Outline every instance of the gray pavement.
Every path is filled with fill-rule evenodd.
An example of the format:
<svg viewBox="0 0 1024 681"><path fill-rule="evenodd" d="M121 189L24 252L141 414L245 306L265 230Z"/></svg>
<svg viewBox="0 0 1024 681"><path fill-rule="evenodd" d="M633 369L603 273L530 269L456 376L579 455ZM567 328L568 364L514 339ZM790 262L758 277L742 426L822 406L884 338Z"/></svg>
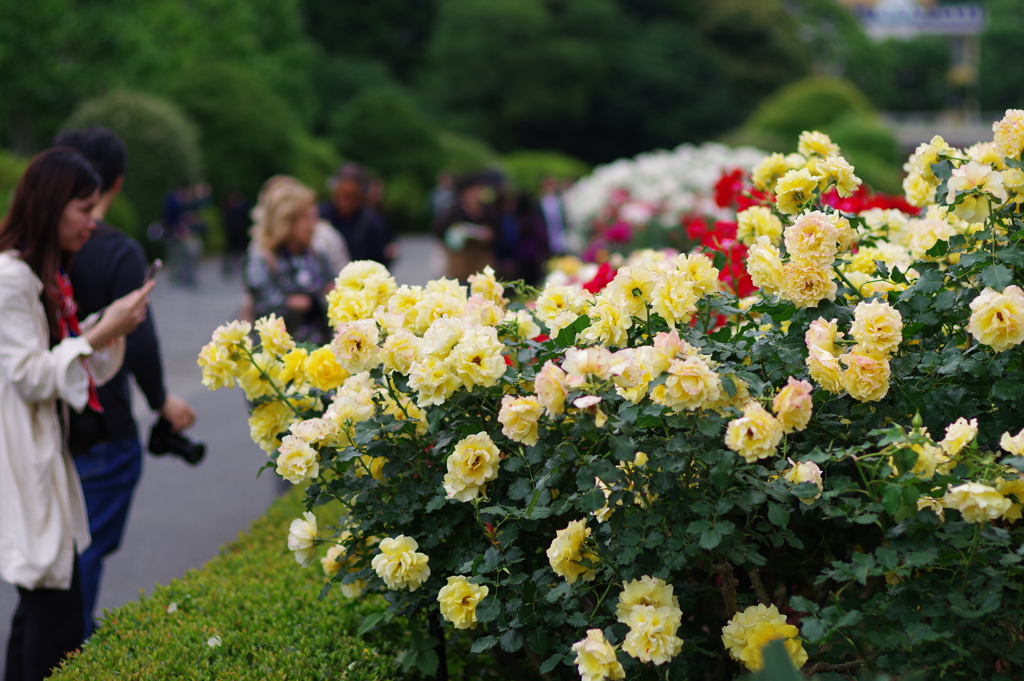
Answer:
<svg viewBox="0 0 1024 681"><path fill-rule="evenodd" d="M199 414L189 436L207 443L207 458L195 468L176 458L145 456L143 478L138 486L121 549L108 558L98 601L98 612L118 607L208 561L217 554L220 546L233 539L267 508L278 490L273 474L255 475L267 457L248 437L246 404L240 390L208 391L201 383L196 357L216 326L236 318L243 290L239 277L227 281L220 276L219 262L206 261L200 270L200 286L194 290L172 287L164 273L152 296L152 307L162 344L168 390L191 403ZM399 284L421 284L443 273L444 257L438 241L426 236L409 236L399 239L400 254L392 269ZM0 581L0 666L17 597L14 587ZM137 392L134 411L145 437L155 417Z"/></svg>

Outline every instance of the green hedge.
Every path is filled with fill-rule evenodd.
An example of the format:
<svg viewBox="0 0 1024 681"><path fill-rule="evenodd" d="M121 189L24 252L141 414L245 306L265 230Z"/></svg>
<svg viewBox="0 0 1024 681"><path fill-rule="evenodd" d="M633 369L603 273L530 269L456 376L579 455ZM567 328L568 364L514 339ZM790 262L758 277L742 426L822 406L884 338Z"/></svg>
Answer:
<svg viewBox="0 0 1024 681"><path fill-rule="evenodd" d="M316 598L325 579L318 567L302 570L285 546L289 522L302 514L301 495L292 494L275 501L262 518L206 565L136 601L108 613L102 627L54 677L62 681L120 678L147 679L345 679L349 681L383 681L394 678L394 661L398 653L391 642L354 637L362 618L385 607L382 598L369 596L350 602L335 590L321 603ZM217 636L223 643L213 648L207 642ZM173 602L177 610L167 612Z"/></svg>

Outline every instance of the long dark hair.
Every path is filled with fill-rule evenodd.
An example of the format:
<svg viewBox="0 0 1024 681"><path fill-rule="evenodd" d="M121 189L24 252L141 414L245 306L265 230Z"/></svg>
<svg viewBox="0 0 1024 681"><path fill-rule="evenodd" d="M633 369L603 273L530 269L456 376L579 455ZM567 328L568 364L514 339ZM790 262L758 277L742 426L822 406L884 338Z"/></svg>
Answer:
<svg viewBox="0 0 1024 681"><path fill-rule="evenodd" d="M45 309L52 342L59 339L58 320L60 297L57 282L60 266L70 266L71 254L61 251L59 239L59 225L65 208L71 200L87 198L100 187L100 179L86 159L72 149L54 148L39 154L30 162L18 184L8 212L0 223L0 252L17 248L20 257L44 284L44 290L41 299Z"/></svg>

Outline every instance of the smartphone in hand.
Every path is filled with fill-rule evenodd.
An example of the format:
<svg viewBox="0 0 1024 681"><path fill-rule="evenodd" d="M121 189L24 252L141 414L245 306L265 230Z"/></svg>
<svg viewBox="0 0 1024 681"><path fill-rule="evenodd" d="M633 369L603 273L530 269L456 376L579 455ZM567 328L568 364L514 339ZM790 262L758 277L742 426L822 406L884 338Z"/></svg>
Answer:
<svg viewBox="0 0 1024 681"><path fill-rule="evenodd" d="M143 283L143 286L154 278L158 272L162 269L163 264L160 258L154 260L147 270L145 276Z"/></svg>

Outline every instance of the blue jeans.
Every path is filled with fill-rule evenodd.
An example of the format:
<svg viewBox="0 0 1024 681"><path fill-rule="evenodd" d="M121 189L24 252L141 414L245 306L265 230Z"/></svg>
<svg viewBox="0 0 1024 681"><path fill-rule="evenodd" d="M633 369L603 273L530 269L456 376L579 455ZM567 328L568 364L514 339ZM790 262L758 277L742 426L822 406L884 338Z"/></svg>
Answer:
<svg viewBox="0 0 1024 681"><path fill-rule="evenodd" d="M91 448L88 454L76 456L74 460L82 484L92 540L90 546L79 555L85 624L85 637L91 636L95 628L93 616L103 569L103 559L119 547L124 531L133 493L141 474L142 460L142 449L138 438L99 443Z"/></svg>

